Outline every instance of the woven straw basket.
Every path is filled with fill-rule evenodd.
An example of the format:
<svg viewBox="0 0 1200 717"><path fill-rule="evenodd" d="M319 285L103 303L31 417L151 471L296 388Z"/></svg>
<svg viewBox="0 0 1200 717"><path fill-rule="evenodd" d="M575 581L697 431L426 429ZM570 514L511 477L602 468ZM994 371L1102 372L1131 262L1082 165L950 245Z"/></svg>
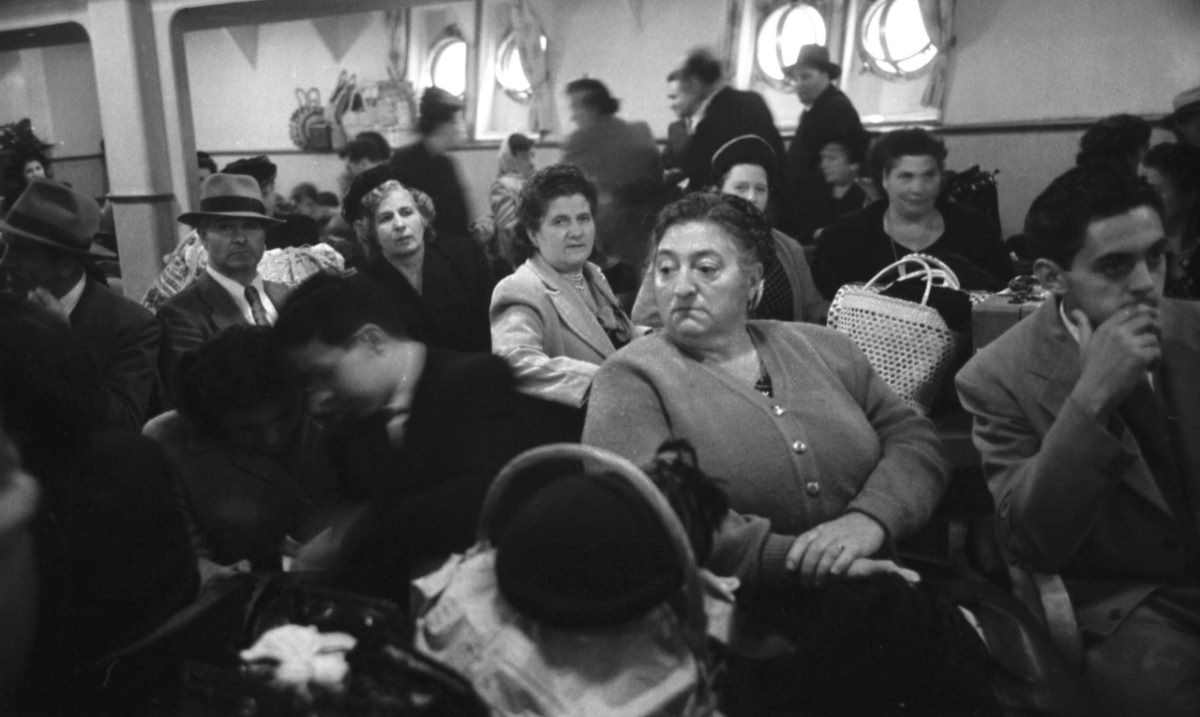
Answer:
<svg viewBox="0 0 1200 717"><path fill-rule="evenodd" d="M951 269L937 258L921 254L910 254L884 268L865 284L847 284L839 289L830 307L828 322L829 326L851 337L859 345L878 374L908 404L923 414L927 414L941 386L969 339L966 334L952 331L936 309L927 305L931 290L935 285L960 290L959 281ZM924 280L925 288L921 304L880 294L892 283L884 284L882 280L897 274L896 280Z"/></svg>

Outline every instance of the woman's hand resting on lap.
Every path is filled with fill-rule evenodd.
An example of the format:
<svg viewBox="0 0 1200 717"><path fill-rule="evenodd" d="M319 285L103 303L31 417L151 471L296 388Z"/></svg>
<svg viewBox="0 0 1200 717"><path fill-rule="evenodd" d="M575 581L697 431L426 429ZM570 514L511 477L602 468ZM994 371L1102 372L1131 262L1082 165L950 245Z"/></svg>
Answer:
<svg viewBox="0 0 1200 717"><path fill-rule="evenodd" d="M802 585L822 587L831 576L861 577L882 572L893 572L883 565L869 565L886 563L908 579L902 570L889 561L872 561L860 566L854 566L857 561L868 559L882 547L885 537L885 531L879 523L864 513L850 512L835 519L819 525L798 536L788 553L786 563L789 570L799 571Z"/></svg>

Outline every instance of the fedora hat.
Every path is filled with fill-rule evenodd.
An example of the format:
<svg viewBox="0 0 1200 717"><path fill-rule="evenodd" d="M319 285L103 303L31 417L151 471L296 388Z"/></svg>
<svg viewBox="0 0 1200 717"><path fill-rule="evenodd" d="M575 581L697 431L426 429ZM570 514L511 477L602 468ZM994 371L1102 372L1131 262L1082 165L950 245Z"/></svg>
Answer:
<svg viewBox="0 0 1200 717"><path fill-rule="evenodd" d="M1200 85L1179 93L1173 100L1173 112L1164 119L1164 125L1168 128L1173 128L1175 124L1187 116L1200 113Z"/></svg>
<svg viewBox="0 0 1200 717"><path fill-rule="evenodd" d="M66 185L49 178L33 178L0 223L0 231L7 237L33 242L60 251L80 256L115 258L115 254L93 242L100 220L100 207L91 197L81 193Z"/></svg>
<svg viewBox="0 0 1200 717"><path fill-rule="evenodd" d="M262 199L262 192L255 178L248 175L219 173L208 176L202 187L199 211L182 213L177 221L196 227L204 218L219 217L237 217L253 219L269 225L278 225L286 223L265 214L266 209Z"/></svg>
<svg viewBox="0 0 1200 717"><path fill-rule="evenodd" d="M838 79L841 74L841 66L831 61L828 49L823 46L815 44L808 44L801 47L796 61L783 69L785 74L790 76L796 71L804 67L812 67L826 73L832 81Z"/></svg>

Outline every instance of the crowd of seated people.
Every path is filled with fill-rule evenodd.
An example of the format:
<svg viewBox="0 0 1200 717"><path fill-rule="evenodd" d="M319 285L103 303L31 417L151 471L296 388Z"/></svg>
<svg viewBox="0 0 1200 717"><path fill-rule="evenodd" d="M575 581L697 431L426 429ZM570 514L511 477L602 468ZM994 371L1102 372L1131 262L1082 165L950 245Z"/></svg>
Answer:
<svg viewBox="0 0 1200 717"><path fill-rule="evenodd" d="M177 251L202 258L184 276L161 279L145 308L104 287L98 203L27 162L0 226L0 640L0 708L69 712L89 700L132 715L146 667L124 673L104 657L143 638L232 574L302 571L334 589L410 605L410 583L473 545L487 494L499 470L524 450L561 441L603 449L641 466L655 466L662 444L690 445L692 472L718 486L700 556L739 610L792 645L730 672L725 713L997 715L1042 698L1040 680L1014 688L1024 657L1060 662L1044 627L1018 603L992 600L1010 586L954 587L963 576L912 559L913 544L933 526L955 471L935 423L903 401L849 336L821 325L837 291L916 251L942 259L969 290L1000 291L1013 276L1013 262L991 220L944 197L947 147L931 130L905 127L868 141L863 131L797 137L789 154L761 96L729 87L714 55L697 51L670 74L680 122L668 173L645 126L620 120L606 85L588 77L566 86L577 126L561 163L534 170L532 139L512 134L502 146L500 177L463 177L449 152L460 139L461 101L434 89L421 98L421 139L395 152L364 135L346 145L344 192L332 201L305 182L285 209L275 203L276 166L266 157L204 163L199 206L177 218L193 230ZM955 381L991 495L1000 557L1014 570L1062 575L1084 647L1081 671L1058 670L1079 714L1198 714L1200 706L1200 455L1190 432L1200 427L1200 259L1200 150L1182 141L1149 147L1150 125L1136 116L1112 115L1084 132L1077 161L1035 199L1024 224L1025 250L1048 297L1034 313L970 359ZM309 246L333 236L340 263L291 287L263 277L266 251ZM840 68L811 48L787 71L806 82L805 104L829 97ZM493 184L490 236L471 237L463 180ZM635 293L614 292L604 271L617 265ZM1170 119L1180 131L1192 115L1185 102ZM581 509L560 487L545 499ZM536 522L522 547L539 555ZM547 526L569 524L543 505ZM580 531L562 545L587 544Z"/></svg>

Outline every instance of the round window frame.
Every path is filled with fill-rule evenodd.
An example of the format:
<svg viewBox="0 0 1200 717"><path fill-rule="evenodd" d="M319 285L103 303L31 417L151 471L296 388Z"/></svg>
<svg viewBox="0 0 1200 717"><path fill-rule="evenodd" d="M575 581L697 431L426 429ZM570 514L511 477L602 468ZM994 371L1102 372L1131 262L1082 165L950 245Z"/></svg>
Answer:
<svg viewBox="0 0 1200 717"><path fill-rule="evenodd" d="M777 79L769 75L759 63L759 43L763 32L772 16L781 10L788 11L798 10L800 6L807 6L815 11L823 23L825 38L823 46L829 48L831 33L829 8L827 3L822 0L806 0L798 2L794 0L779 1L764 11L762 20L758 24L754 37L753 72L755 78L776 90L790 93L795 91L796 85L785 72L783 79ZM789 62L780 55L779 32L786 23L788 12L780 14L775 33L775 52L780 64L781 72Z"/></svg>
<svg viewBox="0 0 1200 717"><path fill-rule="evenodd" d="M437 87L453 95L461 100L465 100L467 91L469 87L470 59L470 45L462 35L452 29L447 29L433 43L428 54L428 87ZM450 89L438 86L435 80L438 62L447 48L460 42L464 49L463 74L463 89L461 93L454 93Z"/></svg>
<svg viewBox="0 0 1200 717"><path fill-rule="evenodd" d="M501 80L501 70L507 53L513 53L514 60L521 69L522 74L525 74L525 69L521 63L515 30L510 29L503 37L497 48L495 59L495 83L510 99L521 104L527 104L531 101L533 93L532 84L526 74L525 78L530 87L525 90L519 90L506 86ZM549 40L543 32L540 36L544 52L548 50Z"/></svg>
<svg viewBox="0 0 1200 717"><path fill-rule="evenodd" d="M886 48L886 25L887 15L899 0L874 0L865 7L860 18L857 42L860 59L864 67L877 77L892 81L906 81L922 77L932 71L933 64L941 52L930 38L927 46L915 54L905 58L885 58L881 61L868 51L866 45L866 37L868 30L868 22L876 8L881 8L880 29L881 44ZM929 48L933 48L934 52L926 63L916 70L901 70L898 63L905 60L916 58ZM881 62L890 63L896 71L885 70Z"/></svg>

